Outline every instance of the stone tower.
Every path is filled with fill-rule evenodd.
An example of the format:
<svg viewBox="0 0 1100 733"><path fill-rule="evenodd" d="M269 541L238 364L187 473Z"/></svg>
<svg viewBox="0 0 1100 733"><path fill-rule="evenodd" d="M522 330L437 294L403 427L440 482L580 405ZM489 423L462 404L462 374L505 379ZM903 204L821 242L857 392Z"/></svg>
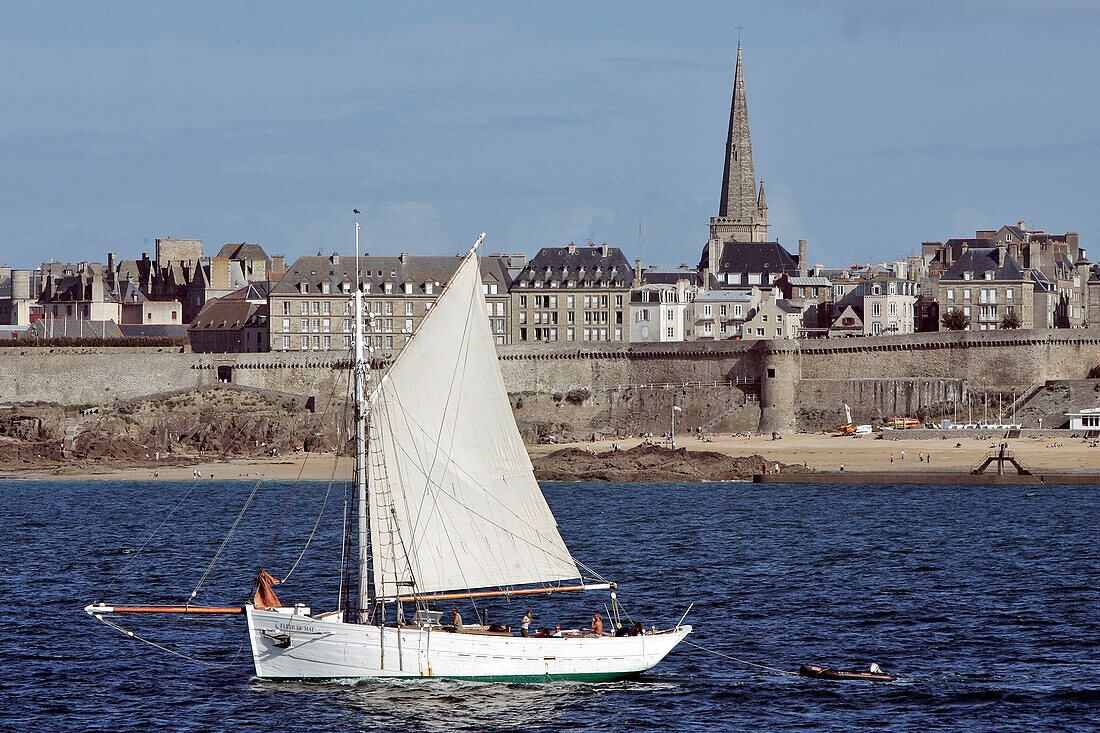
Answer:
<svg viewBox="0 0 1100 733"><path fill-rule="evenodd" d="M718 216L710 219L710 239L719 243L731 241L754 242L767 241L767 206L762 183L758 194L756 183L742 67L741 47L738 43L733 95L727 141L723 185Z"/></svg>

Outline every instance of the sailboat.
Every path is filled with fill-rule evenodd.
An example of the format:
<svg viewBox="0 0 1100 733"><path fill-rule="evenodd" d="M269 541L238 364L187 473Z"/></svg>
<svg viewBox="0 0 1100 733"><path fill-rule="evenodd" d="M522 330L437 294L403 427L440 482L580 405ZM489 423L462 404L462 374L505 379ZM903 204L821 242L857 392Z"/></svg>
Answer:
<svg viewBox="0 0 1100 733"><path fill-rule="evenodd" d="M480 236L388 371L368 393L370 371L364 348L361 288L356 286L353 375L356 412L356 501L342 594L334 611L314 614L306 605L281 606L273 589L274 578L261 570L252 602L238 608L89 606L84 610L102 619L103 614L131 611L242 613L246 620L256 677L267 680L314 680L436 677L494 681L613 680L636 676L658 664L692 629L681 622L667 629L633 627L633 635L590 634L537 636L515 635L508 628L492 625L444 626L438 605L494 597L525 598L577 591L610 591L612 617L619 618L617 587L586 568L583 574L565 544L539 486L511 410L488 321L477 256Z"/></svg>

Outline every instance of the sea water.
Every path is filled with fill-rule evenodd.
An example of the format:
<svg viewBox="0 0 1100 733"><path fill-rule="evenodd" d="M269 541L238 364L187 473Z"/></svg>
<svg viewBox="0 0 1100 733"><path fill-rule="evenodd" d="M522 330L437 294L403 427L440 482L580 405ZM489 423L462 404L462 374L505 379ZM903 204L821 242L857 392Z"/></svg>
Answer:
<svg viewBox="0 0 1100 733"><path fill-rule="evenodd" d="M610 684L514 684L432 681L325 684L266 683L253 679L242 616L112 618L159 649L106 626L81 611L87 603L183 603L198 586L198 604L240 604L260 566L282 579L301 560L286 582L275 589L284 604L300 601L321 612L336 605L344 484L4 481L0 514L0 589L5 607L0 729L21 731L280 730L877 730L1096 730L1100 712L1100 609L1097 487L829 486L726 484L544 484L545 493L573 554L619 586L629 618L660 627L673 625L694 601L686 620L696 628L688 640L722 654L775 669L756 668L682 644L659 666L635 681ZM535 626L583 627L607 602L606 591L552 598L495 599L478 606L497 622L517 624L527 607L535 611ZM804 662L859 668L875 662L903 679L893 683L838 683L803 679L788 673ZM469 624L476 610L460 607Z"/></svg>

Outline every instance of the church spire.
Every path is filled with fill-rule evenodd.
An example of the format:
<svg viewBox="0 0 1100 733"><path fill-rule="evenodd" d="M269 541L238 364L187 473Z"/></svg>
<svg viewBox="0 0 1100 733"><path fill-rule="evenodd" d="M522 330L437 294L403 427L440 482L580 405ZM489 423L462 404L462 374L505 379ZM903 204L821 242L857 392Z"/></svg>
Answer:
<svg viewBox="0 0 1100 733"><path fill-rule="evenodd" d="M754 168L743 73L741 47L738 43L733 94L728 131L723 182L718 215L711 222L711 237L725 240L754 241L765 241L767 232L766 209L762 196L758 198Z"/></svg>
<svg viewBox="0 0 1100 733"><path fill-rule="evenodd" d="M755 177L743 74L740 44L737 51L734 87L728 131L723 187L718 216L739 219L749 218L756 210Z"/></svg>

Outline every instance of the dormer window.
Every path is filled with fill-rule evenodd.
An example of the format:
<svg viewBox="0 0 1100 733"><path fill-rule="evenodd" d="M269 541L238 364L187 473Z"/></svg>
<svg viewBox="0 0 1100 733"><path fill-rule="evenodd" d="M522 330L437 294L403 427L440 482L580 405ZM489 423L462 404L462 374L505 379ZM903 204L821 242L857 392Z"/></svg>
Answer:
<svg viewBox="0 0 1100 733"><path fill-rule="evenodd" d="M330 283L324 281L321 285L321 290L322 294L330 294Z"/></svg>
<svg viewBox="0 0 1100 733"><path fill-rule="evenodd" d="M302 281L300 284L300 293L310 293L308 282Z"/></svg>
<svg viewBox="0 0 1100 733"><path fill-rule="evenodd" d="M411 295L413 292L413 284L410 282L406 282L403 286L405 295Z"/></svg>
<svg viewBox="0 0 1100 733"><path fill-rule="evenodd" d="M393 294L393 282L385 282L384 285L384 292L387 294Z"/></svg>
<svg viewBox="0 0 1100 733"><path fill-rule="evenodd" d="M341 283L341 292L346 293L350 292L350 283L345 281Z"/></svg>
<svg viewBox="0 0 1100 733"><path fill-rule="evenodd" d="M993 278L994 273L991 271L986 271L984 274L984 278L987 280L992 280Z"/></svg>
<svg viewBox="0 0 1100 733"><path fill-rule="evenodd" d="M971 271L965 271L963 274L963 279L966 280L972 280L973 278L973 274L975 274Z"/></svg>
<svg viewBox="0 0 1100 733"><path fill-rule="evenodd" d="M425 293L429 295L433 294L434 283L430 282L425 282L424 287Z"/></svg>

